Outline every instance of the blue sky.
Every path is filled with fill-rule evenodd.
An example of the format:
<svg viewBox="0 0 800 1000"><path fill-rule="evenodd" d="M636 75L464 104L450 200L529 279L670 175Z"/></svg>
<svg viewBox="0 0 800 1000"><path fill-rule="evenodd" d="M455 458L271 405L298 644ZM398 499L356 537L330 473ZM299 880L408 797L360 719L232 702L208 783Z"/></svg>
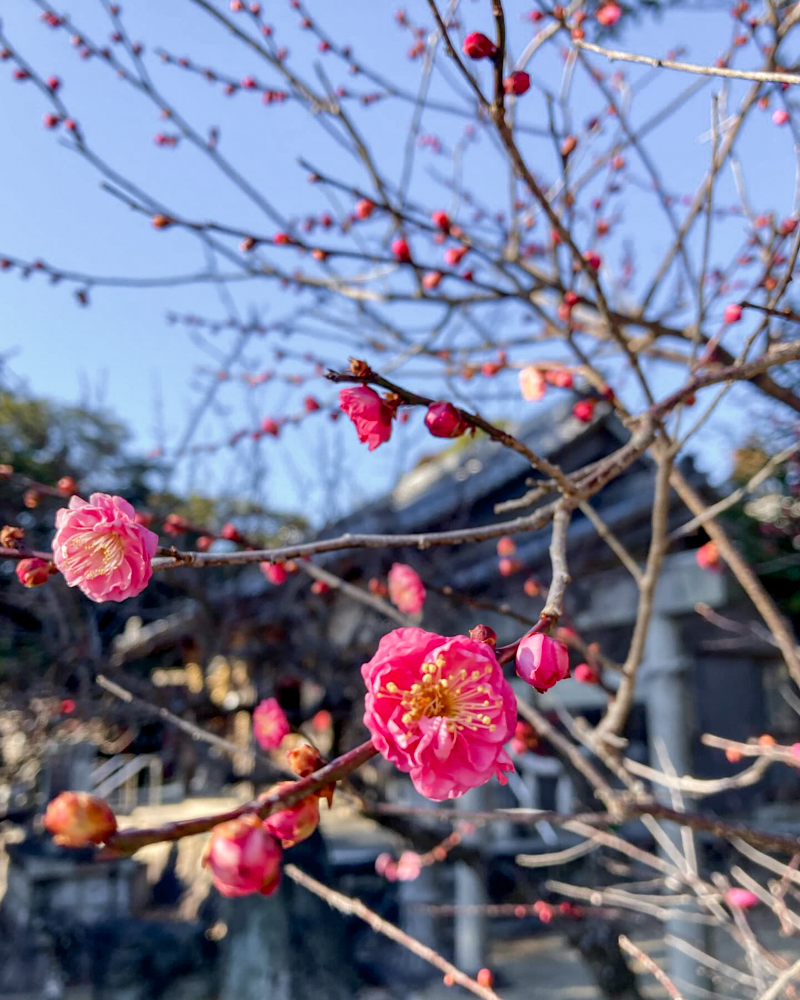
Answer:
<svg viewBox="0 0 800 1000"><path fill-rule="evenodd" d="M332 401L336 391L321 379L298 388L273 382L254 390L235 378L216 389L217 403L195 427L193 416L218 367L179 326L166 323L167 313L190 313L222 321L232 312L270 322L297 309L298 296L266 281L233 283L224 290L199 284L157 289L94 289L89 309L76 306L73 283L51 287L40 274L23 281L16 273L1 275L0 350L11 352L10 366L37 395L101 401L133 427L141 448L174 447L190 427L197 442L224 440L238 428L254 427L262 417L298 411L307 392ZM147 216L132 211L100 188L101 177L64 142L63 131L42 128L47 101L29 82L15 82L9 62L0 63L0 126L8 150L0 165L0 253L102 276L158 277L204 271L208 259L196 238L175 229L154 231ZM160 3L129 0L122 12L131 37L145 42L145 62L158 87L200 133L220 125L220 149L289 221L332 209L321 186L310 186L298 155L369 191L365 171L292 102L264 107L255 93L225 97L219 85L159 62L153 51L159 47L240 79L250 74L281 88L261 62L188 0ZM214 219L244 230L272 234L277 226L185 142L170 150L153 143L155 133L174 131L149 101L134 93L97 59L80 60L64 32L43 26L32 0L4 0L3 31L42 76L56 75L63 81L61 93L95 150L164 205L196 220ZM389 486L400 471L436 445L410 429L370 456L356 443L352 427L317 414L282 436L182 464L181 484L257 496L277 507L299 507L323 518ZM311 1L309 9L366 63L414 92L421 64L405 57L412 40L395 26L393 3L353 0L330 5ZM681 44L689 60L709 64L729 42L734 27L727 6L709 2L624 27L614 45L657 56ZM770 122L770 113L758 113L739 146L748 199L756 212L793 213L796 199L796 159L791 132ZM667 185L676 195L694 192L708 165L711 96L723 87L713 80L645 142ZM634 153L626 155L634 180L615 209L625 218L619 233L602 248L611 285L627 239L635 245L642 283L663 254L670 234ZM286 3L267 0L263 6L278 43L288 45L291 65L316 84L314 64L322 66L333 82L364 92L375 88L348 75L343 61L317 52L317 42ZM388 178L398 179L411 106L388 100L365 108L347 104ZM463 159L464 182L492 209L507 207L507 180L487 134L482 131ZM450 158L419 150L410 195L431 210L448 202L432 171L449 171ZM687 75L666 72L635 97L631 119L639 124L695 81ZM296 334L282 345L345 366L349 351L323 316L313 322L323 339ZM518 417L524 404L504 387L484 381L460 386L491 414ZM70 15L96 42L109 38L109 22L97 0L71 0ZM575 129L604 105L584 77L576 73L571 96ZM706 461L719 473L721 452L743 429L730 410L719 417ZM528 135L519 141L536 173L551 179L556 165L548 139ZM523 17L532 4L509 0L507 7L511 51L518 56L534 30ZM437 133L448 149L462 137L465 119L433 112L423 118L422 133ZM712 243L712 261L726 265L742 239L742 222L721 223ZM553 45L535 56L529 71L557 93L563 68ZM275 335L248 343L242 356L251 372L274 367ZM409 362L404 383L435 395L443 388L423 362ZM546 102L533 90L518 105L519 122L546 124ZM489 3L461 2L460 17L469 28L490 30ZM499 309L481 320L512 335L526 332L519 314ZM393 314L399 326L430 324L437 311L406 307ZM723 171L717 189L721 204L737 201L731 170ZM643 80L649 71L592 59L605 73L624 68L629 81ZM208 339L221 358L231 352L234 335L225 331ZM404 5L412 21L429 25L425 3L415 0ZM443 75L433 79L431 95L458 103ZM309 363L287 360L277 367L284 372L309 372ZM756 65L752 45L737 55L738 65ZM729 108L735 108L746 84L729 90ZM544 241L547 231L540 220L529 238ZM386 355L369 358L379 368Z"/></svg>

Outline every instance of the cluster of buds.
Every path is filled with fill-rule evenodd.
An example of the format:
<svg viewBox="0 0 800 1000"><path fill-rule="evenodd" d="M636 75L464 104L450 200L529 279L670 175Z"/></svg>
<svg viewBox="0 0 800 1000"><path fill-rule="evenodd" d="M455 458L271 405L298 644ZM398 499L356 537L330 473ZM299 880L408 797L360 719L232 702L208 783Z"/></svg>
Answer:
<svg viewBox="0 0 800 1000"><path fill-rule="evenodd" d="M498 570L501 575L505 577L512 576L521 570L523 565L521 560L517 557L517 546L513 539L509 536L504 536L499 539L497 544L498 564Z"/></svg>

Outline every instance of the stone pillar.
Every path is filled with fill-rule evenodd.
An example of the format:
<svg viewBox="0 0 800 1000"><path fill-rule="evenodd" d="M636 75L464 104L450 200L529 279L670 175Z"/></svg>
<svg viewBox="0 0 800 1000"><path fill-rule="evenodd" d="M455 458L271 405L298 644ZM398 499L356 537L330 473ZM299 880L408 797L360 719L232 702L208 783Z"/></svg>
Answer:
<svg viewBox="0 0 800 1000"><path fill-rule="evenodd" d="M487 919L485 913L468 909L477 906L484 906L488 901L485 883L486 872L459 862L455 867L455 903L457 908L454 924L454 935L455 965L472 976L486 964L487 948ZM456 811L484 811L488 808L489 788L485 785L471 790L455 801ZM487 829L485 825L476 826L475 832L464 838L464 843L479 849L487 844Z"/></svg>
<svg viewBox="0 0 800 1000"><path fill-rule="evenodd" d="M692 771L692 754L693 712L690 686L687 675L693 664L683 656L679 625L674 618L655 613L651 619L646 642L644 662L641 675L646 697L647 725L650 765L662 771L660 754L665 754L678 776L690 775ZM669 973L681 989L695 987L709 990L713 988L709 979L705 977L696 960L674 948L669 950ZM689 920L676 919L666 924L667 933L680 938L708 953L712 953L709 927ZM660 825L671 840L683 854L681 826L663 821ZM673 802L670 789L655 783L652 788L655 799L672 808ZM683 800L687 810L691 808L691 798L683 792ZM699 844L695 841L698 862L703 857ZM665 860L673 861L660 851Z"/></svg>

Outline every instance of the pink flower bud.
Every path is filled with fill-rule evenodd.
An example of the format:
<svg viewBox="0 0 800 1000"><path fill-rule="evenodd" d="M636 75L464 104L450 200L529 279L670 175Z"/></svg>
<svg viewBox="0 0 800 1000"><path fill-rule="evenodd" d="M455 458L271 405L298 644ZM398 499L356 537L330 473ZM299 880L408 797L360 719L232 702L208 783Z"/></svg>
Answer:
<svg viewBox="0 0 800 1000"><path fill-rule="evenodd" d="M290 733L290 727L285 713L275 697L262 700L253 712L252 721L254 736L261 748L267 750L277 749L286 735Z"/></svg>
<svg viewBox="0 0 800 1000"><path fill-rule="evenodd" d="M696 552L696 560L701 569L716 571L721 570L722 566L721 558L717 544L713 541L709 541L699 548Z"/></svg>
<svg viewBox="0 0 800 1000"><path fill-rule="evenodd" d="M277 437L280 429L277 422L270 418L265 418L261 424L261 430L266 434Z"/></svg>
<svg viewBox="0 0 800 1000"><path fill-rule="evenodd" d="M530 87L530 78L529 74L523 71L515 71L508 76L503 82L503 88L506 94L520 96L527 92Z"/></svg>
<svg viewBox="0 0 800 1000"><path fill-rule="evenodd" d="M438 271L430 271L425 273L422 279L422 285L427 290L432 290L438 287L442 280L443 276L442 272Z"/></svg>
<svg viewBox="0 0 800 1000"><path fill-rule="evenodd" d="M468 247L461 246L459 247L452 247L447 249L444 254L444 259L446 264L451 267L456 267L461 261L468 251Z"/></svg>
<svg viewBox="0 0 800 1000"><path fill-rule="evenodd" d="M406 263L411 261L411 255L409 245L405 239L401 237L394 240L391 245L391 250L392 254L398 262Z"/></svg>
<svg viewBox="0 0 800 1000"><path fill-rule="evenodd" d="M469 426L458 409L448 402L437 402L429 405L424 421L427 428L434 437L455 438L464 434Z"/></svg>
<svg viewBox="0 0 800 1000"><path fill-rule="evenodd" d="M52 573L56 572L54 565L48 561L37 558L28 558L17 561L15 570L19 583L28 588L34 588L46 583Z"/></svg>
<svg viewBox="0 0 800 1000"><path fill-rule="evenodd" d="M304 401L304 409L308 412L315 412L321 408L319 403L313 396L307 396Z"/></svg>
<svg viewBox="0 0 800 1000"><path fill-rule="evenodd" d="M732 887L725 893L725 899L729 906L741 909L749 909L759 904L759 897L752 892L746 889L737 887Z"/></svg>
<svg viewBox="0 0 800 1000"><path fill-rule="evenodd" d="M111 809L106 802L84 792L67 791L60 794L49 803L43 819L43 825L53 835L56 843L63 846L80 847L90 844L104 843L117 829L116 819Z"/></svg>
<svg viewBox="0 0 800 1000"><path fill-rule="evenodd" d="M220 536L224 539L231 541L238 542L242 542L242 536L234 524L228 521L221 529Z"/></svg>
<svg viewBox="0 0 800 1000"><path fill-rule="evenodd" d="M349 416L356 428L359 440L363 443L368 443L368 450L372 451L390 438L394 411L373 389L363 385L344 388L340 391L340 408Z"/></svg>
<svg viewBox="0 0 800 1000"><path fill-rule="evenodd" d="M567 135L563 141L560 150L562 157L566 158L574 151L577 146L577 138L572 135Z"/></svg>
<svg viewBox="0 0 800 1000"><path fill-rule="evenodd" d="M737 322L741 319L743 311L741 305L737 303L731 303L724 309L723 319L726 324L732 324Z"/></svg>
<svg viewBox="0 0 800 1000"><path fill-rule="evenodd" d="M522 562L516 558L505 557L498 560L498 570L501 576L507 577L513 575L522 569Z"/></svg>
<svg viewBox="0 0 800 1000"><path fill-rule="evenodd" d="M596 19L603 27L611 27L618 21L622 14L621 8L613 1L606 3L600 7L596 13Z"/></svg>
<svg viewBox="0 0 800 1000"><path fill-rule="evenodd" d="M524 593L529 597L536 597L542 592L542 586L534 577L530 577L525 580L523 587Z"/></svg>
<svg viewBox="0 0 800 1000"><path fill-rule="evenodd" d="M573 388L574 381L572 373L565 369L550 369L545 372L545 380L550 384L560 388Z"/></svg>
<svg viewBox="0 0 800 1000"><path fill-rule="evenodd" d="M209 867L214 885L223 896L236 897L257 893L267 896L273 894L279 886L282 851L278 840L270 834L257 816L251 814L221 824L213 828L207 849L203 858L203 865Z"/></svg>
<svg viewBox="0 0 800 1000"><path fill-rule="evenodd" d="M448 232L450 228L450 219L447 213L442 210L433 211L431 218L433 225L443 232Z"/></svg>
<svg viewBox="0 0 800 1000"><path fill-rule="evenodd" d="M413 851L404 851L400 856L397 863L396 872L396 877L398 881L412 881L419 877L422 870L422 860L419 854Z"/></svg>
<svg viewBox="0 0 800 1000"><path fill-rule="evenodd" d="M789 113L786 109L777 109L773 112L772 121L776 126L782 126L788 123L790 118Z"/></svg>
<svg viewBox="0 0 800 1000"><path fill-rule="evenodd" d="M356 203L355 210L355 214L357 218L363 221L368 219L372 214L375 208L374 203L368 199L361 199Z"/></svg>
<svg viewBox="0 0 800 1000"><path fill-rule="evenodd" d="M528 401L537 401L541 399L545 393L546 385L545 379L541 371L534 366L527 366L520 371L519 376L519 380L520 390L523 398Z"/></svg>
<svg viewBox="0 0 800 1000"><path fill-rule="evenodd" d="M596 271L600 269L602 261L600 255L595 251L589 250L583 253L583 258L589 268Z"/></svg>
<svg viewBox="0 0 800 1000"><path fill-rule="evenodd" d="M471 32L464 37L462 48L463 53L468 57L472 59L478 60L486 58L493 58L497 53L497 46L485 35L479 32Z"/></svg>
<svg viewBox="0 0 800 1000"><path fill-rule="evenodd" d="M569 654L567 648L559 642L541 633L526 636L520 641L516 656L516 668L519 676L541 693L549 689L569 675Z"/></svg>
<svg viewBox="0 0 800 1000"><path fill-rule="evenodd" d="M265 818L264 823L267 830L280 841L283 848L289 848L306 839L316 830L320 820L318 796L312 794L291 806L280 809ZM294 785L294 781L284 781L272 786L264 795L282 791Z"/></svg>
<svg viewBox="0 0 800 1000"><path fill-rule="evenodd" d="M388 573L388 592L390 600L402 613L415 615L422 611L426 596L426 590L418 574L408 565L395 562Z"/></svg>
<svg viewBox="0 0 800 1000"><path fill-rule="evenodd" d="M585 684L597 684L599 680L598 676L594 669L587 663L581 663L576 666L572 674L573 677L577 682Z"/></svg>
<svg viewBox="0 0 800 1000"><path fill-rule="evenodd" d="M582 399L575 403L572 410L573 416L581 422L588 423L592 420L597 401L593 399Z"/></svg>
<svg viewBox="0 0 800 1000"><path fill-rule="evenodd" d="M278 563L264 562L258 564L258 567L271 584L277 587L286 582L286 568L283 563Z"/></svg>
<svg viewBox="0 0 800 1000"><path fill-rule="evenodd" d="M506 557L515 555L517 551L517 547L514 539L509 536L503 536L498 540L496 548L498 556L502 557Z"/></svg>

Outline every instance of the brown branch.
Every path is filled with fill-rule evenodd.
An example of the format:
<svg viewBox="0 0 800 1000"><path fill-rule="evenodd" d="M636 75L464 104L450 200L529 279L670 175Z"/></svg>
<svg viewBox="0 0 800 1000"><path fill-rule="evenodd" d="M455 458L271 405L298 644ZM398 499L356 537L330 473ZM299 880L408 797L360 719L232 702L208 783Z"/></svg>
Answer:
<svg viewBox="0 0 800 1000"><path fill-rule="evenodd" d="M555 481L563 493L567 494L573 492L573 486L558 466L537 455L521 441L487 421L479 415L456 407L459 414L468 425L485 433L493 440L525 457L533 467ZM382 377L370 368L361 374L328 371L326 377L335 384L343 383L370 384L377 385L398 396L407 404L427 407L436 402L436 400L411 392Z"/></svg>
<svg viewBox="0 0 800 1000"><path fill-rule="evenodd" d="M623 933L618 938L618 943L623 950L637 960L662 986L672 1000L683 1000L683 996L675 985L663 970L658 966L654 960L629 940Z"/></svg>
<svg viewBox="0 0 800 1000"><path fill-rule="evenodd" d="M300 779L281 791L251 801L231 810L218 814L164 824L160 827L118 830L106 843L100 856L113 856L122 853L131 853L148 844L177 841L185 837L208 832L220 823L253 813L263 818L281 809L296 804L304 798L343 778L372 758L378 752L370 740L341 755L308 777Z"/></svg>
<svg viewBox="0 0 800 1000"><path fill-rule="evenodd" d="M357 916L376 932L394 941L443 972L449 985L456 984L484 1000L503 1000L491 987L482 986L475 980L468 976L434 950L383 918L359 900L345 895L321 883L293 864L286 864L282 870L288 877L325 901L333 908L344 914Z"/></svg>

